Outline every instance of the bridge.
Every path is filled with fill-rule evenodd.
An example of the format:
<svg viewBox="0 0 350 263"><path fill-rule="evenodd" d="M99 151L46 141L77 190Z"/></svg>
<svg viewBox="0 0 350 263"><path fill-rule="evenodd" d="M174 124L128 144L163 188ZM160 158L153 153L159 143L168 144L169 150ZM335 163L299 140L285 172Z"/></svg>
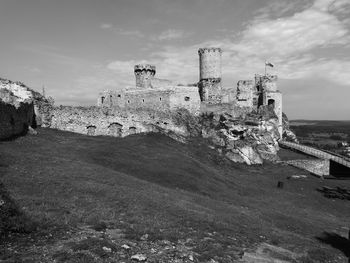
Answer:
<svg viewBox="0 0 350 263"><path fill-rule="evenodd" d="M320 159L329 161L329 168L328 175L334 176L337 177L349 177L350 179L350 159L334 153L327 151L320 150L312 147L291 142L285 141L280 141L279 144L281 147L296 150L303 153Z"/></svg>

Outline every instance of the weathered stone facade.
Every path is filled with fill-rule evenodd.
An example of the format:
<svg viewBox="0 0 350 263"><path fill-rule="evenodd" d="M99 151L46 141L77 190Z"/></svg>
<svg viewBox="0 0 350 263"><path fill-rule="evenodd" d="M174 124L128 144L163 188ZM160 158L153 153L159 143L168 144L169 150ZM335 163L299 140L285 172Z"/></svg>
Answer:
<svg viewBox="0 0 350 263"><path fill-rule="evenodd" d="M236 98L238 103L243 106L246 107L253 107L253 93L255 86L254 88L253 81L251 80L239 80L237 84L237 93Z"/></svg>
<svg viewBox="0 0 350 263"><path fill-rule="evenodd" d="M256 75L254 80L240 80L237 84L237 88L227 87L222 87L221 64L221 58L222 50L219 48L201 48L198 50L199 58L199 81L196 86L187 86L177 85L174 81L159 79L155 78L156 68L154 65L145 64L135 65L134 70L136 82L135 87L129 87L115 91L105 91L99 94L97 105L102 107L117 108L127 110L141 109L163 111L174 111L183 108L195 115L205 112L213 111L217 113L230 108L230 114L233 116L240 116L254 111L258 111L259 107L269 105L273 108L278 119L280 136L283 134L282 119L282 94L277 88L277 76L265 75Z"/></svg>
<svg viewBox="0 0 350 263"><path fill-rule="evenodd" d="M121 137L137 133L150 132L162 132L182 141L187 137L195 135L213 140L215 147L230 159L251 164L261 163L263 159L276 160L278 147L277 140L282 136L282 99L281 94L277 89L277 76L256 76L254 80L242 80L237 83L237 87L222 87L221 76L221 48L203 48L198 50L199 58L199 82L195 85L182 86L172 81L155 78L157 68L153 65L147 64L134 65L135 86L100 93L97 102L97 107L58 107L53 110L50 127L90 135L106 135ZM201 125L201 120L208 114L214 114L209 126ZM225 121L216 121L215 118L221 118L226 115ZM200 127L193 133L191 125ZM216 123L217 130L213 130L213 123Z"/></svg>
<svg viewBox="0 0 350 263"><path fill-rule="evenodd" d="M199 84L198 83L200 97L202 102L210 104L216 104L221 103L222 97L221 72L221 56L222 50L219 48L201 48L198 50L199 58L199 71L200 75Z"/></svg>
<svg viewBox="0 0 350 263"><path fill-rule="evenodd" d="M190 136L188 126L187 128L188 121L179 121L179 117L185 119L192 115L188 111L182 110L175 112L161 112L154 110L123 110L116 108L86 107L59 106L61 107L55 107L52 111L52 116L50 128L54 128L93 136L104 135L118 137L123 137L138 133L157 132L161 132L181 141Z"/></svg>
<svg viewBox="0 0 350 263"><path fill-rule="evenodd" d="M154 78L156 71L156 66L145 64L147 65L135 65L134 70L136 81L136 87L130 87L116 91L107 91L100 93L97 104L98 106L128 110L141 109L161 111L175 111L181 108L186 109L195 115L198 115L200 110L200 99L197 87L175 85L172 81Z"/></svg>
<svg viewBox="0 0 350 263"><path fill-rule="evenodd" d="M277 81L278 77L275 75L256 75L255 77L256 85L259 97L258 102L258 107L262 106L262 105L266 106L267 105L273 108L277 116L278 120L278 129L281 137L282 137L283 131L282 105L282 94L277 88Z"/></svg>
<svg viewBox="0 0 350 263"><path fill-rule="evenodd" d="M23 134L27 132L29 127L33 125L34 121L34 107L33 102L29 99L23 99L14 95L10 90L1 87L0 92L0 140L6 139Z"/></svg>

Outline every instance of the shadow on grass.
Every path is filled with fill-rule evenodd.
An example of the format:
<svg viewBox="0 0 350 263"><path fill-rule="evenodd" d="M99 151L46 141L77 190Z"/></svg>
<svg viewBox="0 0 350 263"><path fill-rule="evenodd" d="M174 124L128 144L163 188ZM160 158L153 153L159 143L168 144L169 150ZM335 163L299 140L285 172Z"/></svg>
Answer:
<svg viewBox="0 0 350 263"><path fill-rule="evenodd" d="M15 202L10 196L4 185L0 181L0 237L5 237L9 232L18 233L30 233L36 229L36 224L31 220L25 214L18 206Z"/></svg>
<svg viewBox="0 0 350 263"><path fill-rule="evenodd" d="M350 240L339 235L335 233L324 232L321 236L317 237L317 239L323 243L331 245L332 247L337 249L341 251L346 257L350 258Z"/></svg>

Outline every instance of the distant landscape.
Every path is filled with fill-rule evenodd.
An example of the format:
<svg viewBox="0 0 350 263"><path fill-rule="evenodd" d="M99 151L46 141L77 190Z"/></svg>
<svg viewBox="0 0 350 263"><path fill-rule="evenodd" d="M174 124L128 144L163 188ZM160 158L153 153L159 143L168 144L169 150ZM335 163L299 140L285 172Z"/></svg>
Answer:
<svg viewBox="0 0 350 263"><path fill-rule="evenodd" d="M290 123L291 130L293 130L298 138L299 142L303 144L330 151L346 156L345 149L340 143L350 143L350 121L343 121L321 120L291 120Z"/></svg>

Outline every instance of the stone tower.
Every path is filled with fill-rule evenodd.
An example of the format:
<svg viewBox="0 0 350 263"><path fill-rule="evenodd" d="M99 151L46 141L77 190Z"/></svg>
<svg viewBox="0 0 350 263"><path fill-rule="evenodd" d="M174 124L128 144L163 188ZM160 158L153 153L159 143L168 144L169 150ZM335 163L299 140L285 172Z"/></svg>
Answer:
<svg viewBox="0 0 350 263"><path fill-rule="evenodd" d="M146 88L150 88L151 86L151 82L154 77L156 72L156 68L154 65L146 64L139 64L134 66L134 72L136 80L136 87Z"/></svg>
<svg viewBox="0 0 350 263"><path fill-rule="evenodd" d="M199 90L201 101L205 102L209 104L216 104L221 102L221 56L222 50L219 48L200 48L198 51L199 57L200 77L199 86Z"/></svg>
<svg viewBox="0 0 350 263"><path fill-rule="evenodd" d="M282 93L278 90L277 86L277 82L278 78L277 75L255 75L256 88L257 88L259 96L258 103L258 107L262 105L265 105L273 108L278 118L278 128L281 138L282 138L283 129L282 128L283 121L282 116Z"/></svg>

